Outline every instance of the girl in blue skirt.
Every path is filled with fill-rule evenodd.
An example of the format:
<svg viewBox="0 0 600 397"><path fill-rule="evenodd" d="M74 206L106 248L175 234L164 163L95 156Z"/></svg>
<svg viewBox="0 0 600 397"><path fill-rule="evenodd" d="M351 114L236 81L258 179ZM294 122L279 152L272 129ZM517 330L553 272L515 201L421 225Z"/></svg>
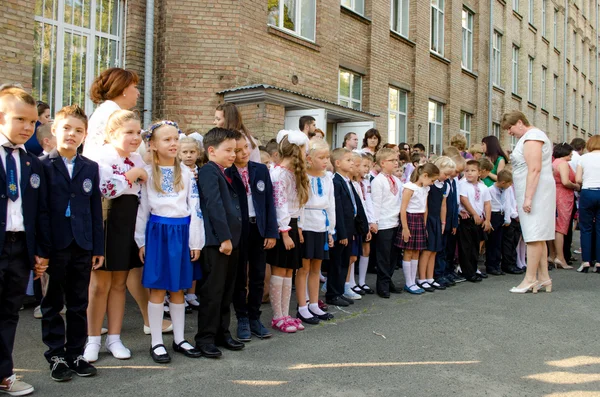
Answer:
<svg viewBox="0 0 600 397"><path fill-rule="evenodd" d="M170 292L170 314L173 324L173 350L194 358L200 357L201 353L192 345L184 339L185 308L184 299L184 290L191 288L194 274L192 262L199 259L204 230L197 212L197 195L193 195L192 182L192 172L186 167L182 167L177 157L180 131L176 123L166 120L152 124L145 134L152 154L151 165L147 166L148 180L143 188L137 218L135 236L136 242L140 248L140 258L144 263L142 284L150 290L148 313L152 339L150 354L156 363L168 363L171 359L162 340L163 303L166 291Z"/></svg>

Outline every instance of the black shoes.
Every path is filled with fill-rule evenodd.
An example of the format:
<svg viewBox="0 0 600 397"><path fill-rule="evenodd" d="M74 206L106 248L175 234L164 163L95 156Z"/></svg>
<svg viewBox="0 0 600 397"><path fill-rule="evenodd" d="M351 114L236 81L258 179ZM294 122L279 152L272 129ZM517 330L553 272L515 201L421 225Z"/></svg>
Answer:
<svg viewBox="0 0 600 397"><path fill-rule="evenodd" d="M338 296L338 297L333 298L331 299L327 299L326 302L329 305L339 306L342 307L346 307L350 305L347 301Z"/></svg>
<svg viewBox="0 0 600 397"><path fill-rule="evenodd" d="M362 285L358 287L366 294L368 294L370 295L375 293L376 292L367 285L365 284Z"/></svg>
<svg viewBox="0 0 600 397"><path fill-rule="evenodd" d="M421 283L421 284L417 282L416 285L422 289L427 292L434 292L435 290L429 283L425 281L426 282Z"/></svg>
<svg viewBox="0 0 600 397"><path fill-rule="evenodd" d="M222 356L222 352L219 350L215 344L205 344L201 345L197 345L196 348L201 352L202 356L206 357L207 358L218 358Z"/></svg>
<svg viewBox="0 0 600 397"><path fill-rule="evenodd" d="M525 272L523 270L516 267L512 267L502 270L506 273L511 274L521 274Z"/></svg>
<svg viewBox="0 0 600 397"><path fill-rule="evenodd" d="M328 321L334 318L334 315L329 313L324 312L324 314L322 315L318 315L313 312L309 309L309 311L312 315L320 320L324 321Z"/></svg>
<svg viewBox="0 0 600 397"><path fill-rule="evenodd" d="M86 377L93 376L97 374L97 369L92 365L81 355L74 360L68 363L69 368L77 375L81 377Z"/></svg>
<svg viewBox="0 0 600 397"><path fill-rule="evenodd" d="M72 378L72 371L71 369L63 357L55 356L51 358L52 363L50 364L51 374L51 378L57 382L61 382L70 381Z"/></svg>
<svg viewBox="0 0 600 397"><path fill-rule="evenodd" d="M487 271L487 275L488 274L496 276L499 276L504 274L505 273L501 271L496 269L491 269Z"/></svg>
<svg viewBox="0 0 600 397"><path fill-rule="evenodd" d="M150 348L150 354L155 363L161 364L165 364L170 362L171 361L171 357L170 356L166 351L166 347L162 344L158 344ZM162 347L165 351L166 352L163 354L157 354L155 350Z"/></svg>
<svg viewBox="0 0 600 397"><path fill-rule="evenodd" d="M483 281L482 280L482 278L477 275L473 275L473 276L466 278L466 281L472 282L474 283Z"/></svg>
<svg viewBox="0 0 600 397"><path fill-rule="evenodd" d="M389 299L390 297L390 293L388 292L379 292L376 294L380 297L385 299Z"/></svg>
<svg viewBox="0 0 600 397"><path fill-rule="evenodd" d="M312 317L305 317L299 312L298 311L296 317L306 324L315 325L319 324L320 320L319 318L313 315Z"/></svg>
<svg viewBox="0 0 600 397"><path fill-rule="evenodd" d="M186 343L191 346L193 346L187 341L185 340L178 344L177 344L173 341L172 347L175 352L181 353L190 358L198 358L202 356L202 355L201 351L194 347L191 348L193 349L185 349L182 345L186 344Z"/></svg>
<svg viewBox="0 0 600 397"><path fill-rule="evenodd" d="M402 293L402 288L398 288L393 282L390 282L389 288L389 292L391 293L395 293L399 294Z"/></svg>
<svg viewBox="0 0 600 397"><path fill-rule="evenodd" d="M217 342L217 345L225 348L232 351L238 351L244 349L245 345L245 344L232 338L231 336L228 336L223 339Z"/></svg>
<svg viewBox="0 0 600 397"><path fill-rule="evenodd" d="M343 295L340 296L341 299L346 301L348 304L352 305L354 304L354 300Z"/></svg>

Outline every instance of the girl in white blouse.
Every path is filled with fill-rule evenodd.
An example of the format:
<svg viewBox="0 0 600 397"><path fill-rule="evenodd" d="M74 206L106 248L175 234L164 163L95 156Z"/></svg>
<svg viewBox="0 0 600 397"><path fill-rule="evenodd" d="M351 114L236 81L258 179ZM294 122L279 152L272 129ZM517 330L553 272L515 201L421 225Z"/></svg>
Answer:
<svg viewBox="0 0 600 397"><path fill-rule="evenodd" d="M149 142L153 163L145 168L149 176L147 182L142 188L141 200L137 215L135 238L144 267L142 282L145 287L150 289L148 306L149 322L152 338L150 353L156 363L168 363L171 359L164 346L162 337L163 305L166 291L170 292L169 310L173 325L173 350L189 357L197 358L201 356L200 351L184 339L185 308L184 297L184 290L192 287L193 273L192 261L199 260L203 232L197 208L199 197L195 196L192 187L192 172L186 167L182 167L178 159L179 129L175 122L164 120L150 126L146 137Z"/></svg>

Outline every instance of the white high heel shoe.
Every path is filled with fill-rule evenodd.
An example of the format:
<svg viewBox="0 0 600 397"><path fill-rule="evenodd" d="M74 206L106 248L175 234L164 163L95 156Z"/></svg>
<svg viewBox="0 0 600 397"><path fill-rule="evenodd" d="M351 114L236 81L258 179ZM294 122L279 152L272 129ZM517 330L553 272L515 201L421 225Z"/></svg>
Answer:
<svg viewBox="0 0 600 397"><path fill-rule="evenodd" d="M539 285L537 280L532 283L522 288L513 287L509 292L514 293L524 294L530 291L533 291L533 293L537 293Z"/></svg>
<svg viewBox="0 0 600 397"><path fill-rule="evenodd" d="M167 327L162 329L162 333L169 333L173 331L173 325L172 323ZM149 335L151 335L151 330L149 326L144 325L143 330L144 334Z"/></svg>

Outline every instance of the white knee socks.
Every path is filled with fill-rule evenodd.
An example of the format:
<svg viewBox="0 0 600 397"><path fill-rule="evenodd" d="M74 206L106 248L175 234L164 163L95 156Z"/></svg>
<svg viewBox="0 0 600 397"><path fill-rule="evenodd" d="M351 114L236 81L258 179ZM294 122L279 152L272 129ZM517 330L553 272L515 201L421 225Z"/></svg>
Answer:
<svg viewBox="0 0 600 397"><path fill-rule="evenodd" d="M163 343L162 332L162 324L164 312L163 309L164 304L156 304L148 301L148 312L149 326L151 330L151 337L152 339L151 346L155 346ZM155 349L155 353L159 355L168 353L164 348Z"/></svg>
<svg viewBox="0 0 600 397"><path fill-rule="evenodd" d="M349 284L350 288L352 288L356 286L355 275L355 262L349 265Z"/></svg>
<svg viewBox="0 0 600 397"><path fill-rule="evenodd" d="M273 318L276 319L283 317L282 312L282 294L283 278L279 276L271 275L270 280L269 290L270 300L273 312Z"/></svg>
<svg viewBox="0 0 600 397"><path fill-rule="evenodd" d="M170 308L170 314L173 325L173 330L174 342L178 345L185 340L184 336L185 318L185 304L177 304L170 302L169 306ZM161 324L162 326L162 319Z"/></svg>
<svg viewBox="0 0 600 397"><path fill-rule="evenodd" d="M402 268L405 280L405 284L408 288L414 284L414 280L411 279L412 274L411 263L410 261L403 261L402 264Z"/></svg>
<svg viewBox="0 0 600 397"><path fill-rule="evenodd" d="M359 260L359 278L358 282L359 286L362 286L366 284L366 276L368 267L369 257L361 256Z"/></svg>
<svg viewBox="0 0 600 397"><path fill-rule="evenodd" d="M410 285L414 285L416 281L416 277L418 269L418 260L411 260L411 267L410 265L411 271L411 280L412 284Z"/></svg>

